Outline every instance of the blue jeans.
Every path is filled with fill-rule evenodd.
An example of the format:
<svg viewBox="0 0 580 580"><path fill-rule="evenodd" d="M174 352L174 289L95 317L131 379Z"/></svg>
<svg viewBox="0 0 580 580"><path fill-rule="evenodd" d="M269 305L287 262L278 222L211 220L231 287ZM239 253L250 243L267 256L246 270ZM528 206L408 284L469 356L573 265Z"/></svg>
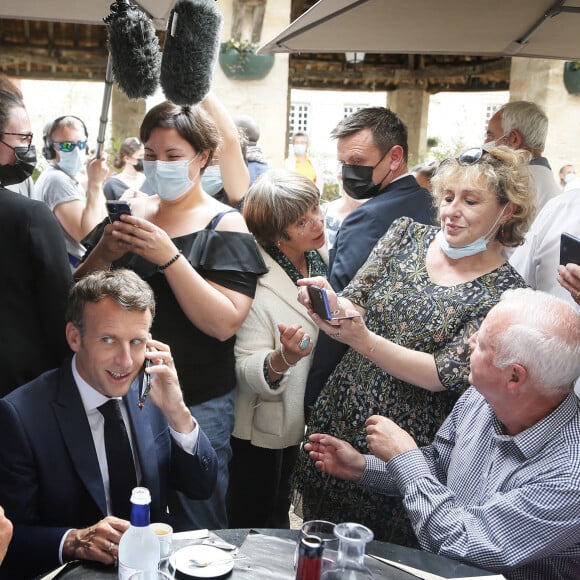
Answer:
<svg viewBox="0 0 580 580"><path fill-rule="evenodd" d="M228 466L232 456L230 440L234 424L234 391L222 396L212 399L201 404L190 407L190 411L209 439L216 453L218 461L218 471L216 487L212 496L207 500L192 500L180 492L170 492L168 501L172 520L175 531L181 531L206 528L211 529L228 529L228 523L226 509L226 497L229 479Z"/></svg>

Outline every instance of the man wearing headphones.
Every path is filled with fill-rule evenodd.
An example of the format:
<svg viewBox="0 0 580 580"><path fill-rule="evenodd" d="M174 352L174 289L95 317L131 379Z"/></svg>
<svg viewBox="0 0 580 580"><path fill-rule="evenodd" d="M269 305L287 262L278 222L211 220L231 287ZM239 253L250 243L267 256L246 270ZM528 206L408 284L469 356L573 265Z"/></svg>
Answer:
<svg viewBox="0 0 580 580"><path fill-rule="evenodd" d="M78 117L67 115L56 119L46 133L43 154L52 163L41 175L35 185L35 198L44 201L55 214L63 230L71 267L74 269L82 257L85 250L80 241L99 223L106 217L105 197L103 191L103 184L109 172L105 157L87 159L87 147L88 131L83 121ZM86 190L81 183L82 170L86 165Z"/></svg>

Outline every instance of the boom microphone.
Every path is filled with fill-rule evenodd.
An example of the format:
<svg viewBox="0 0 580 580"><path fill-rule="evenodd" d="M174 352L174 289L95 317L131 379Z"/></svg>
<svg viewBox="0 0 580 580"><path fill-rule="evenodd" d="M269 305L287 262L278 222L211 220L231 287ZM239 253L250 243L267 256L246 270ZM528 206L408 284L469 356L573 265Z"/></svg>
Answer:
<svg viewBox="0 0 580 580"><path fill-rule="evenodd" d="M158 39L153 25L149 17L136 6L130 4L128 0L118 0L110 6L111 14L104 19L108 27L109 52L112 64L113 75L120 89L131 99L145 98L153 95L158 87L161 58Z"/></svg>
<svg viewBox="0 0 580 580"><path fill-rule="evenodd" d="M198 104L210 90L212 74L218 53L220 32L223 19L222 14L216 6L215 0L177 0L170 16L162 57L160 80L162 88L167 99L178 105Z"/></svg>

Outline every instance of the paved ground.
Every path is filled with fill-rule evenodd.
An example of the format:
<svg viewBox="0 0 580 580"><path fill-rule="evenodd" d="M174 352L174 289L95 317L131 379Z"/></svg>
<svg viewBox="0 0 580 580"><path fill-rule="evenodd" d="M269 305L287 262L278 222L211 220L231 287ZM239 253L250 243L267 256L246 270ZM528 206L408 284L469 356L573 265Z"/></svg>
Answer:
<svg viewBox="0 0 580 580"><path fill-rule="evenodd" d="M300 529L300 528L302 524L302 520L299 516L295 514L293 510L293 506L291 506L289 514L290 518L290 528L293 529Z"/></svg>

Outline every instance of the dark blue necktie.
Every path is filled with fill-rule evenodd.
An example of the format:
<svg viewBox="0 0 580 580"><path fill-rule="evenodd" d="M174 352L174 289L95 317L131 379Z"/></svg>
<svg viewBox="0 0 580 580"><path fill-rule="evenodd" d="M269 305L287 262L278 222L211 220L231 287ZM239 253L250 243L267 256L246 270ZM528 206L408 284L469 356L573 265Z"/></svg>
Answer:
<svg viewBox="0 0 580 580"><path fill-rule="evenodd" d="M134 461L127 431L121 414L120 403L119 399L111 399L97 408L105 418L104 436L109 476L110 497L112 514L117 517L130 520L130 500L132 489L137 485Z"/></svg>

